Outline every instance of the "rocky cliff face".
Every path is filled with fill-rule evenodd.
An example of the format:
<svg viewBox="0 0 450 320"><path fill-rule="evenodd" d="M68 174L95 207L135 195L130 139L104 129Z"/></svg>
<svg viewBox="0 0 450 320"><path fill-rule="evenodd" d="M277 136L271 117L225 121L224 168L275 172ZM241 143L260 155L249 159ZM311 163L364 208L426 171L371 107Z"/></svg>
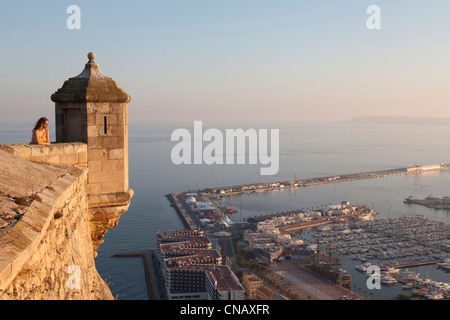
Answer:
<svg viewBox="0 0 450 320"><path fill-rule="evenodd" d="M95 251L91 235L92 231L91 216L89 212L86 190L88 169L76 166L54 165L30 162L0 150L0 299L16 300L33 299L114 299L107 285L97 272L94 259Z"/></svg>

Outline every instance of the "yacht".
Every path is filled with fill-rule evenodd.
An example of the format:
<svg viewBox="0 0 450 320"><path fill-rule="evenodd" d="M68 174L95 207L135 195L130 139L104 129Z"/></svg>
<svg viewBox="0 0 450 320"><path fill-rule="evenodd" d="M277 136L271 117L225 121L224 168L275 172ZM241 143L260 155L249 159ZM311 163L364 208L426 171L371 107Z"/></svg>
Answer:
<svg viewBox="0 0 450 320"><path fill-rule="evenodd" d="M382 284L387 284L385 285L392 284L396 284L397 282L398 281L394 278L389 276L384 275L386 276L382 276L381 281Z"/></svg>
<svg viewBox="0 0 450 320"><path fill-rule="evenodd" d="M424 295L424 296L429 299L433 300L437 300L444 299L444 296L442 292L430 292Z"/></svg>
<svg viewBox="0 0 450 320"><path fill-rule="evenodd" d="M407 283L401 287L406 290L413 289L414 287L413 283Z"/></svg>
<svg viewBox="0 0 450 320"><path fill-rule="evenodd" d="M398 277L400 278L407 279L417 279L419 277L419 273L411 272L413 271L408 271L408 269L404 269L406 270L400 272Z"/></svg>
<svg viewBox="0 0 450 320"><path fill-rule="evenodd" d="M386 273L392 274L396 274L400 272L400 268L391 267L387 267L386 269Z"/></svg>
<svg viewBox="0 0 450 320"><path fill-rule="evenodd" d="M450 290L445 292L444 291L443 295L445 299L450 299Z"/></svg>
<svg viewBox="0 0 450 320"><path fill-rule="evenodd" d="M368 267L372 264L370 262L366 262L366 263L359 265L355 265L355 269L359 271L366 272Z"/></svg>

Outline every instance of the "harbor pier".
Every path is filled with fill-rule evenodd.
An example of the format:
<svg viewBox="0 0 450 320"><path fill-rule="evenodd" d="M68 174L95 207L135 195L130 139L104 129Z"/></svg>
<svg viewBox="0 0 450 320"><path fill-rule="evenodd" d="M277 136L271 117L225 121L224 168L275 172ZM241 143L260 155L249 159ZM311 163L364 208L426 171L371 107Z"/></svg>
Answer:
<svg viewBox="0 0 450 320"><path fill-rule="evenodd" d="M408 167L374 171L325 176L310 178L296 179L265 183L258 183L238 185L222 187L208 188L198 191L201 193L206 193L210 197L230 196L234 195L257 192L280 190L280 189L312 186L331 183L345 182L358 180L379 178L392 176L414 174L419 174L436 171L447 171L450 167L450 163L440 163L440 164L420 166Z"/></svg>
<svg viewBox="0 0 450 320"><path fill-rule="evenodd" d="M393 264L387 264L380 266L380 270L384 270L388 268L408 268L422 266L428 265L432 265L443 261L441 260L428 260L424 261L409 261L401 262Z"/></svg>
<svg viewBox="0 0 450 320"><path fill-rule="evenodd" d="M148 295L150 300L161 300L165 293L161 288L161 284L159 283L158 278L159 268L155 268L154 265L155 260L153 250L139 250L135 251L131 251L119 253L114 255L114 257L133 257L142 258L143 262L144 269Z"/></svg>
<svg viewBox="0 0 450 320"><path fill-rule="evenodd" d="M195 222L194 218L190 213L189 207L188 209L185 202L185 193L181 193L177 192L179 193L173 193L166 196L171 203L171 204L175 209L182 221L185 227L193 230L199 228L199 225Z"/></svg>

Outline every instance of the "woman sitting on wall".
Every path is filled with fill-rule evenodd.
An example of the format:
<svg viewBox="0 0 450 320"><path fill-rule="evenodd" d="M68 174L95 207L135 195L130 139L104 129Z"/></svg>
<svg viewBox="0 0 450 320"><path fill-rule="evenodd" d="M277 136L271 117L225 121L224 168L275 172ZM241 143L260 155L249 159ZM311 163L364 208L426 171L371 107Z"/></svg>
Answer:
<svg viewBox="0 0 450 320"><path fill-rule="evenodd" d="M49 145L50 144L49 137L49 133L48 126L49 122L47 118L43 117L41 117L37 122L33 130L32 139L30 143L31 144L45 145Z"/></svg>

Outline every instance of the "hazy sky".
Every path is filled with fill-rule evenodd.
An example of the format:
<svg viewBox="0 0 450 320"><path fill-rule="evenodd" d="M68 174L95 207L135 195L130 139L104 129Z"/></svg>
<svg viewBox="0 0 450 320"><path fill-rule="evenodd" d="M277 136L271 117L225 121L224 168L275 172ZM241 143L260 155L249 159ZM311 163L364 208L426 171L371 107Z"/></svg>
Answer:
<svg viewBox="0 0 450 320"><path fill-rule="evenodd" d="M446 0L340 0L228 0L54 1L2 1L0 13L1 62L0 95L1 120L11 122L19 120L34 121L42 115L54 120L54 104L49 97L69 78L79 74L87 61L87 52L94 51L102 73L115 79L130 95L129 121L212 120L292 121L344 120L357 116L385 116L450 117L450 2ZM374 4L381 8L381 30L369 30L366 25L368 7ZM66 22L70 15L65 11L69 5L78 5L81 10L81 30L68 30Z"/></svg>

